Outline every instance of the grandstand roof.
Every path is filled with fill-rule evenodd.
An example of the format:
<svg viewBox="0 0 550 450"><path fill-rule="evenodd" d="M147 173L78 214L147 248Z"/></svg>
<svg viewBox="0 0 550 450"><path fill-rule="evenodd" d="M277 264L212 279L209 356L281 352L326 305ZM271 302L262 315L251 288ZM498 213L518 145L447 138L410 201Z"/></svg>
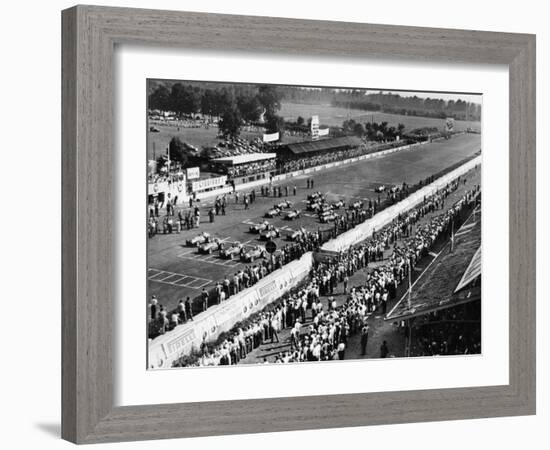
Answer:
<svg viewBox="0 0 550 450"><path fill-rule="evenodd" d="M212 162L231 165L236 165L272 159L276 158L276 153L248 153L250 154L234 155L236 156L224 157L216 158L212 159Z"/></svg>
<svg viewBox="0 0 550 450"><path fill-rule="evenodd" d="M362 142L358 137L352 136L344 136L346 137L341 137L317 140L318 141L312 141L300 142L287 144L286 148L296 155L300 155L302 154L323 151L345 147L354 147L359 146Z"/></svg>
<svg viewBox="0 0 550 450"><path fill-rule="evenodd" d="M452 253L449 244L443 249L416 281L413 285L409 303L407 292L386 316L386 320L407 319L472 301L481 299L481 283L473 283L481 276L481 212L477 211L475 216L471 216L455 234L454 247Z"/></svg>

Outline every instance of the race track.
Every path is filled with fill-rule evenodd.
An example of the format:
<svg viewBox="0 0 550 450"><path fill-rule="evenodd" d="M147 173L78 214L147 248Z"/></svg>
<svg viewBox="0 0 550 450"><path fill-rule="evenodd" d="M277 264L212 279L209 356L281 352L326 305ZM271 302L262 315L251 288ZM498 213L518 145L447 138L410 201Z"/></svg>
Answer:
<svg viewBox="0 0 550 450"><path fill-rule="evenodd" d="M472 155L481 149L481 137L476 134L467 134L423 146L415 150L399 152L298 177L279 183L283 187L290 186L288 199L294 202L294 207L302 210L302 217L295 221L286 221L281 218L269 219L271 223L285 232L303 227L309 230L325 229L331 225L320 224L315 216L305 211L305 200L308 194L318 190L327 194L330 201L341 199L346 201L375 199L377 195L373 190L378 184L390 185L403 183L414 184ZM260 197L257 187L257 200L245 211L243 203L235 204L234 198L230 195L226 216L217 216L214 223L208 223L208 212L213 200L201 204L201 228L170 235L157 235L148 240L148 294L157 296L160 303L170 310L176 306L179 299L198 295L203 287L208 288L225 276L234 274L241 266L240 262L220 259L217 255L198 255L197 250L185 246L185 240L204 231L223 240L226 244L236 241L250 245L261 244L257 235L248 232L249 224L265 220L261 217L274 204L285 199ZM306 189L306 178L314 178L314 189ZM275 241L280 246L286 242L282 238ZM292 195L293 186L297 186L297 196ZM188 205L178 205L185 213Z"/></svg>

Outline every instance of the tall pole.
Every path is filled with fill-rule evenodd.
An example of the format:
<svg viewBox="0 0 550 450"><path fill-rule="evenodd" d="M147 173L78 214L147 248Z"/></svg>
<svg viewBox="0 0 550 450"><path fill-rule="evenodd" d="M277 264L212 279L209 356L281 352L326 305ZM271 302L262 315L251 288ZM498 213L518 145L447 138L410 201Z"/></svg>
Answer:
<svg viewBox="0 0 550 450"><path fill-rule="evenodd" d="M454 251L454 218L452 218L451 221L451 246L450 250L452 254Z"/></svg>
<svg viewBox="0 0 550 450"><path fill-rule="evenodd" d="M409 310L411 306L411 297L412 289L411 274L412 270L410 261L410 257L408 260L408 287L407 298L408 306Z"/></svg>
<svg viewBox="0 0 550 450"><path fill-rule="evenodd" d="M407 352L406 356L409 357L410 357L411 353L412 341L412 324L413 318L411 318L407 320L408 326L408 341Z"/></svg>

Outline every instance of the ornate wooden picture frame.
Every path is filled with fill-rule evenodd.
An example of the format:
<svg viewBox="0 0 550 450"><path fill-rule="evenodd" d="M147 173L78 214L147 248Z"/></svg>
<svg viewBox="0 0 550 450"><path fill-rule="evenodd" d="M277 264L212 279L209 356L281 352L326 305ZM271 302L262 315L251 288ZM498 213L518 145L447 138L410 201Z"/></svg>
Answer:
<svg viewBox="0 0 550 450"><path fill-rule="evenodd" d="M365 425L535 414L535 39L534 35L381 25L86 6L77 6L62 12L62 179L63 224L62 267L62 437L75 443L87 443L358 426ZM158 46L313 55L325 58L349 57L507 65L509 69L510 176L509 385L496 386L248 400L114 407L113 339L114 281L113 244L113 159L116 150L113 143L113 55L116 44L152 44Z"/></svg>

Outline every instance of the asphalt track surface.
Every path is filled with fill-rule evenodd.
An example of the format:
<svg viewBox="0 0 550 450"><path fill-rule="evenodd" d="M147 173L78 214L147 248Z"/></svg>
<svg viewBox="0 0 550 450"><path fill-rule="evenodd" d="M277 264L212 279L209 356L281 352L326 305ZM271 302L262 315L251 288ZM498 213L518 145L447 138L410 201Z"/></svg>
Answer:
<svg viewBox="0 0 550 450"><path fill-rule="evenodd" d="M258 186L256 201L245 211L241 192L238 205L233 196L228 196L228 205L225 216L216 216L214 223L209 223L207 212L211 208L213 199L201 202L201 228L185 230L178 234L160 234L148 239L148 300L153 293L168 310L175 308L179 299L188 296L192 298L198 295L203 287L207 289L226 276L232 276L244 263L222 259L215 253L211 255L199 255L196 249L185 246L186 240L204 231L224 241L227 245L237 240L247 246L264 245L257 236L248 231L250 224L263 221L265 212L275 204L287 198L293 202L295 208L302 210L302 218L289 222L280 217L266 220L282 230L282 237L275 240L278 246L286 244L285 233L303 227L308 230L327 229L332 225L319 223L317 217L305 210L307 195L318 190L327 194L330 201L342 199L347 203L358 200L377 199L374 188L380 184L391 185L404 183L414 184L472 155L481 149L481 136L476 134L454 136L449 140L435 142L410 151L404 151L294 178L275 184L284 187L289 186L289 197L260 197ZM314 189L306 189L307 178L314 179ZM189 206L179 204L176 209L185 213ZM297 186L297 196L292 196L293 186ZM164 208L160 215L166 214Z"/></svg>

